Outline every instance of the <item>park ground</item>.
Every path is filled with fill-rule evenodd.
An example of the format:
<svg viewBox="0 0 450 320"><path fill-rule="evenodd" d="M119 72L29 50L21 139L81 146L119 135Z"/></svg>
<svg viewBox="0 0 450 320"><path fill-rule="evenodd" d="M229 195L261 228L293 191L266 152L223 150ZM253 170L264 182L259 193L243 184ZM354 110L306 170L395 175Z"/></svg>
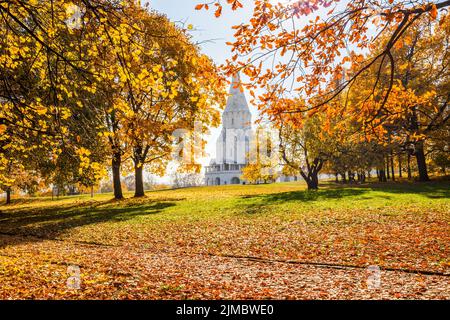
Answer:
<svg viewBox="0 0 450 320"><path fill-rule="evenodd" d="M112 201L111 194L64 197L54 200L50 198L32 198L14 199L13 204L0 206L0 298L7 299L431 299L450 299L450 182L369 184L360 186L323 185L317 192L307 192L304 184L294 183L248 186L221 186L147 192L146 198ZM67 287L67 280L74 265L80 268L80 289ZM372 274L366 268L372 264L382 270L371 287L367 281Z"/></svg>

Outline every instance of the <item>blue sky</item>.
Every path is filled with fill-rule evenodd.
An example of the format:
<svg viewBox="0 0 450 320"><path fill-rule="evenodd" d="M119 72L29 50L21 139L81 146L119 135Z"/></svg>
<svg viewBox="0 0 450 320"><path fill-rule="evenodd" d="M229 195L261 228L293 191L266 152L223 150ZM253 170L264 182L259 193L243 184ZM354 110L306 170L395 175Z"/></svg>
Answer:
<svg viewBox="0 0 450 320"><path fill-rule="evenodd" d="M191 32L194 41L200 43L202 52L208 55L218 64L224 63L226 59L231 57L231 52L230 47L225 44L233 40L233 33L232 26L249 20L252 13L252 0L243 0L244 7L236 11L231 11L228 6L224 6L223 13L220 18L216 18L213 11L195 10L196 5L205 1L199 0L150 0L150 7L159 12L166 14L170 20L188 24L192 24L194 28ZM210 157L215 157L215 142L220 133L220 128L211 128L211 135L207 137L208 143L206 150ZM254 121L258 116L256 108L250 106ZM209 163L209 158L202 160L203 165Z"/></svg>
<svg viewBox="0 0 450 320"><path fill-rule="evenodd" d="M160 12L165 14L173 21L185 22L187 24L192 24L195 30L191 31L195 42L201 42L202 51L212 57L218 63L224 63L226 58L230 57L231 53L229 48L225 43L233 40L233 33L232 26L249 20L252 12L252 1L247 0L243 2L245 7L233 12L225 5L221 18L215 18L214 11L196 10L194 8L197 4L205 2L201 0L150 0L150 7Z"/></svg>

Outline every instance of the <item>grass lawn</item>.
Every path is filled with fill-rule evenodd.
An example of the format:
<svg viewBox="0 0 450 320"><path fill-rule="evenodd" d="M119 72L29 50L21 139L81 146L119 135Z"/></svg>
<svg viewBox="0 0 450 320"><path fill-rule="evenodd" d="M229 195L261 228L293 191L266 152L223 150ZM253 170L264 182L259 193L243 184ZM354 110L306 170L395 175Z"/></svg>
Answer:
<svg viewBox="0 0 450 320"><path fill-rule="evenodd" d="M12 205L0 206L0 298L92 299L144 299L267 298L290 299L333 298L337 299L382 298L450 298L450 182L433 182L429 183L370 184L351 187L324 185L318 192L308 192L302 183L289 183L253 186L222 186L148 192L146 198L112 201L110 195L63 197L57 200L46 198L15 199ZM68 268L72 265L79 266L81 273L81 289L67 288ZM368 265L375 265L381 268L380 285L375 288L367 288Z"/></svg>

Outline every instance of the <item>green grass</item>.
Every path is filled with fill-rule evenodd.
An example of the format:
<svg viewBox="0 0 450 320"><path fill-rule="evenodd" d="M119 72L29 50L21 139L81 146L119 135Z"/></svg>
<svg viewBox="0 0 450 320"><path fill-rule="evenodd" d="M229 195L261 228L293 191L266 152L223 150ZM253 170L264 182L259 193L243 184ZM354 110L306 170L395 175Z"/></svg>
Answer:
<svg viewBox="0 0 450 320"><path fill-rule="evenodd" d="M171 248L218 254L228 254L243 253L261 256L289 258L318 258L329 260L337 245L345 246L337 251L357 251L357 256L365 256L360 260L377 261L386 257L373 255L361 246L372 240L375 247L385 246L394 249L400 246L411 245L418 237L425 241L434 241L433 248L442 248L437 254L429 253L433 259L446 262L448 244L445 239L450 213L450 190L448 181L427 183L399 183L346 186L327 184L317 191L307 191L304 184L298 183L205 187L147 192L146 197L141 199L111 200L111 194L96 195L92 200L88 195L65 197L53 201L49 198L34 198L16 199L12 205L0 207L0 232L47 239L62 239L112 245L131 243L152 247L156 244ZM438 233L434 240L417 232L426 232L427 226ZM410 259L399 256L394 261L411 263ZM345 257L349 261L353 261L352 257Z"/></svg>
<svg viewBox="0 0 450 320"><path fill-rule="evenodd" d="M425 213L429 210L450 208L450 187L448 182L432 183L372 184L360 186L345 186L326 184L317 191L307 191L303 183L284 183L280 184L203 187L147 192L144 199L133 199L130 194L126 194L127 199L120 201L112 201L112 194L96 194L93 199L88 195L68 196L53 200L49 197L15 199L12 205L1 205L0 230L13 229L26 231L28 229L59 229L63 233L65 228L77 227L98 223L121 223L146 225L161 222L169 222L182 223L207 220L238 219L249 220L271 218L276 218L289 221L315 215L328 210L347 210L354 211L358 210L377 211L383 214L394 215L403 215L410 208L420 209L417 214Z"/></svg>

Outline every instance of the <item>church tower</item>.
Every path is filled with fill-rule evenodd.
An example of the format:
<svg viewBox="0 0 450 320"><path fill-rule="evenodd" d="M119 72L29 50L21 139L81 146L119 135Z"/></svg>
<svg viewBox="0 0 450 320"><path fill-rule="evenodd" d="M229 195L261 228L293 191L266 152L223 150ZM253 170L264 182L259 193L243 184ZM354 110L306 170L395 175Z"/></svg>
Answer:
<svg viewBox="0 0 450 320"><path fill-rule="evenodd" d="M247 163L247 157L250 147L250 143L252 135L252 122L251 115L240 78L239 73L233 76L226 107L222 115L222 129L219 137L216 143L216 157L206 169L206 185L234 184L238 184L242 183L241 179L242 169Z"/></svg>
<svg viewBox="0 0 450 320"><path fill-rule="evenodd" d="M251 115L243 89L240 80L239 74L236 74L233 78L229 93L229 99L227 100L227 104L222 117L223 128L230 129L251 129Z"/></svg>

